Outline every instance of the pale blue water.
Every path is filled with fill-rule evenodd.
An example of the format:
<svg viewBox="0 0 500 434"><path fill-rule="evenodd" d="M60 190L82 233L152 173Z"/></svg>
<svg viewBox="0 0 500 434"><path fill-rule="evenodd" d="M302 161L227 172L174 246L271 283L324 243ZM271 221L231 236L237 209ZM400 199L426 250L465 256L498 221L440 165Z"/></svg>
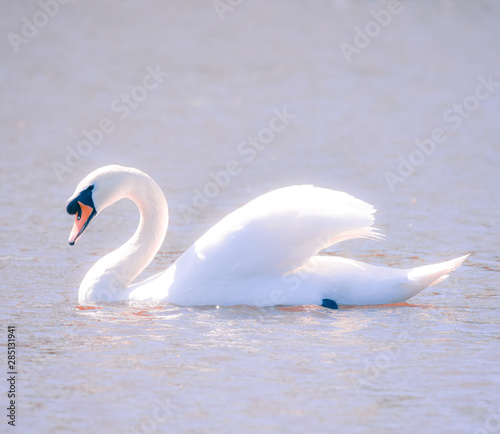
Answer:
<svg viewBox="0 0 500 434"><path fill-rule="evenodd" d="M2 345L7 343L7 325L16 325L19 371L17 378L17 427L11 430L4 415L0 419L0 432L159 432L210 433L214 432L479 433L500 432L499 234L500 68L499 7L495 1L408 3L348 62L339 45L343 42L353 45L356 32L375 19L369 14L389 7L384 2L244 2L219 16L212 2L86 2L65 3L27 42L12 46L8 33L22 34L23 16L30 20L42 9L39 3L7 3L1 17L0 65L1 107L0 237ZM146 275L161 271L217 220L262 193L285 185L309 183L348 192L377 207L376 225L388 236L384 242L354 241L337 245L333 252L375 264L406 267L436 262L472 252L467 262L444 282L419 294L405 306L328 310L312 306L294 308L210 307L196 308L165 306L154 310L109 305L97 310L79 310L76 291L85 273L98 258L130 237L139 219L132 203L117 204L94 220L76 247L66 244L73 219L65 213L65 203L79 181L94 168L111 163L135 166L149 173L163 189L169 202L171 222L165 243ZM264 141L276 110L291 114L284 129ZM239 168L217 192L209 184L229 166ZM435 150L419 159L416 141L431 138L435 133ZM83 129L93 134L95 142L78 161L74 154L85 137ZM8 406L6 380L0 392L2 406ZM391 190L386 173L401 177ZM414 174L399 159L416 161ZM260 136L258 149L247 138ZM121 98L135 94L130 106ZM101 141L94 129L104 126ZM7 373L5 351L1 364Z"/></svg>

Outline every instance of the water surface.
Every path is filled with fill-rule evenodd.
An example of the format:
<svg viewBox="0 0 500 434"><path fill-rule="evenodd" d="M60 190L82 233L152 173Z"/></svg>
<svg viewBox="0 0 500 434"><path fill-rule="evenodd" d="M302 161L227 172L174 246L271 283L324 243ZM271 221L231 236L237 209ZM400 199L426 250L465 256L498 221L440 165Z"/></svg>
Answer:
<svg viewBox="0 0 500 434"><path fill-rule="evenodd" d="M500 80L498 5L489 1L461 2L403 3L403 9L348 63L339 46L342 41L354 43L355 27L363 28L385 4L376 2L244 2L220 18L211 2L157 2L73 2L66 5L15 53L7 37L0 42L1 116L0 202L1 318L6 342L7 325L16 325L19 363L17 432L171 432L202 433L217 432L478 433L499 431L490 415L500 416L499 320L499 129L500 96L497 85L475 106L472 98L459 126L444 113L473 96L482 79ZM160 306L156 309L104 304L100 309L81 309L76 301L79 283L93 262L129 238L139 219L132 203L119 203L96 218L75 247L66 244L73 219L65 213L65 203L79 181L94 168L111 163L135 166L149 173L161 185L170 206L170 224L166 242L144 276L163 270L220 218L258 195L281 186L306 183L349 192L377 207L376 224L387 236L385 241L351 241L338 245L330 252L368 262L398 267L422 265L472 253L466 263L446 280L399 306L348 308L333 311L313 306L286 308ZM447 137L411 174L390 188L386 173L401 175L398 168L437 127ZM115 127L74 166L63 172L55 170L85 137L84 132L98 128L103 118L109 118ZM130 94L157 66L168 75L126 114L113 109L123 94ZM33 17L40 5L10 2L0 19L4 33L21 32L22 16ZM294 115L284 129L252 153L248 141L269 126L276 110ZM211 197L195 199L232 160L242 169Z"/></svg>

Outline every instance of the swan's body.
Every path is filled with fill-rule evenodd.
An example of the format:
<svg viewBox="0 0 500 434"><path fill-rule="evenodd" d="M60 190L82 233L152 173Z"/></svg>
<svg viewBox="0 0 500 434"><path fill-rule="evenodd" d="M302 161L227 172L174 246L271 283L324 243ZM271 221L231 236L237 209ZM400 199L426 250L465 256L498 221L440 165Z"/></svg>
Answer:
<svg viewBox="0 0 500 434"><path fill-rule="evenodd" d="M106 166L91 173L78 186L67 207L69 214L76 214L75 225L70 236L70 244L74 244L92 218L106 207L123 198L129 198L138 205L141 215L138 229L129 241L97 262L86 275L79 288L79 302L83 304L99 301L127 300L151 303L171 303L181 305L231 305L242 304L259 306L321 304L325 298L344 305L373 305L403 302L427 287L441 281L462 263L466 256L445 262L406 270L372 266L358 261L332 256L318 256L318 252L335 243L352 238L380 238L376 230L371 227L375 210L372 206L344 193L311 186L296 186L279 189L259 197L227 216L209 230L174 263L168 269L144 281L129 286L155 256L165 238L168 222L168 207L161 189L149 176L138 170L119 166Z"/></svg>

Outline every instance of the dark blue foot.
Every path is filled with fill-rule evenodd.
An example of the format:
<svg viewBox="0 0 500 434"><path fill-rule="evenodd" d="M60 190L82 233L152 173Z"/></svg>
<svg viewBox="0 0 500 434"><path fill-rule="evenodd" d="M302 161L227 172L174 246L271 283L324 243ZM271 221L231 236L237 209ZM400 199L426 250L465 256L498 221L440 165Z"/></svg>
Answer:
<svg viewBox="0 0 500 434"><path fill-rule="evenodd" d="M337 304L334 300L328 299L322 299L322 303L321 306L324 307L332 309L338 309L338 305Z"/></svg>

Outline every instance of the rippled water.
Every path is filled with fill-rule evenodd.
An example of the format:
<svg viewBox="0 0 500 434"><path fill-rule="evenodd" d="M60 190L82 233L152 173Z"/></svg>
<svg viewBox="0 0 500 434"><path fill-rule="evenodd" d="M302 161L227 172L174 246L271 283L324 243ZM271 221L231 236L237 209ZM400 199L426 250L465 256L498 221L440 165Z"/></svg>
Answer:
<svg viewBox="0 0 500 434"><path fill-rule="evenodd" d="M375 12L387 7L384 2L244 2L219 16L212 2L84 2L67 3L15 52L7 33L22 33L23 16L30 20L42 9L38 3L8 2L0 19L5 36L0 42L1 130L0 227L2 346L7 342L7 325L15 325L19 371L17 378L17 432L284 432L413 433L421 432L480 433L500 431L499 236L499 135L500 87L490 83L491 90L473 99L482 81L500 81L499 6L494 2L404 2L401 11L347 62L339 43L353 44L357 26L363 30ZM94 220L76 247L66 244L73 219L64 212L65 203L79 180L94 168L111 163L135 166L149 173L162 187L169 203L171 219L167 240L145 276L161 271L221 217L260 194L285 185L309 183L349 192L378 208L376 224L387 236L386 241L350 241L337 246L332 252L372 263L406 267L449 259L471 252L471 257L448 280L419 294L406 305L329 310L313 306L283 308L163 306L155 310L105 304L99 309L82 309L77 302L77 288L85 273L97 259L129 238L139 219L132 203L118 203ZM437 128L445 138L408 176L398 168L417 148L415 140L429 139ZM106 117L114 128L78 162L68 157L85 138L83 131L96 129ZM249 138L268 128L276 110L293 114L285 128L252 152ZM240 170L213 195L208 184L231 160ZM146 92L135 90L153 68L169 74ZM120 98L133 92L140 98L126 114ZM388 171L402 178L390 189ZM3 415L0 430L11 432ZM454 105L466 107L460 115ZM1 406L8 406L4 391Z"/></svg>

